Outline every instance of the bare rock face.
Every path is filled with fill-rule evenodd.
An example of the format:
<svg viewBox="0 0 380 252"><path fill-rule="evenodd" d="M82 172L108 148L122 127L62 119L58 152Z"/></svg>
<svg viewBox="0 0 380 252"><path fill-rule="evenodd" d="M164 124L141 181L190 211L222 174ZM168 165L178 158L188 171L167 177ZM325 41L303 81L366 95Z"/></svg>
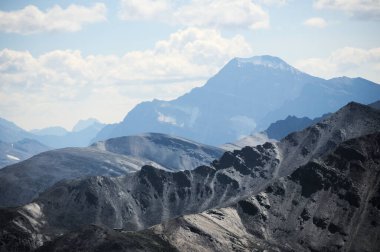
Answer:
<svg viewBox="0 0 380 252"><path fill-rule="evenodd" d="M87 148L69 148L54 150L42 153L24 161L0 170L0 206L5 207L22 205L30 202L42 192L57 182L63 179L72 179L91 176L109 176L114 177L138 171L143 166L148 164L157 168L170 171L175 171L183 169L193 169L203 164L206 165L211 163L215 159L220 157L223 153L221 149L214 147L205 145L181 138L162 134L150 134L116 138L97 143Z"/></svg>
<svg viewBox="0 0 380 252"><path fill-rule="evenodd" d="M192 171L174 172L168 172L149 166L144 166L141 170L132 175L112 178L108 177L90 177L92 178L60 182L40 195L36 202L42 207L48 224L52 228L64 228L68 230L92 223L130 230L140 230L158 223L162 221L188 213L199 212L216 206L220 207L228 205L245 196L249 195L252 190L258 190L267 184L267 179L271 177L276 163L276 150L274 145L268 143L264 147L260 146L260 151L254 148L247 147L233 153L226 152L219 161L214 162L212 167L204 166L199 167Z"/></svg>
<svg viewBox="0 0 380 252"><path fill-rule="evenodd" d="M287 176L297 168L315 158L323 157L333 150L344 141L364 135L374 133L380 131L380 115L379 110L363 105L357 103L351 102L330 116L318 123L301 131L292 133L286 137L278 144L282 157L279 170L279 176Z"/></svg>
<svg viewBox="0 0 380 252"><path fill-rule="evenodd" d="M376 251L380 246L380 200L380 132L347 141L338 146L332 153L321 160L310 162L294 171L290 176L279 178L259 193L240 201L236 204L226 208L208 210L198 214L186 215L155 226L149 229L181 251L311 251Z"/></svg>
<svg viewBox="0 0 380 252"><path fill-rule="evenodd" d="M380 212L377 206L380 186L380 132L347 141L340 145L329 155L321 160L313 161L299 168L288 177L280 179L268 187L261 193L247 200L257 205L259 211L252 218L245 214L241 215L245 226L250 228L252 234L258 233L262 235L262 241L280 248L284 247L290 250L303 251L375 251L380 245L380 227L378 223ZM279 188L284 193L277 193Z"/></svg>
<svg viewBox="0 0 380 252"><path fill-rule="evenodd" d="M30 217L17 222L11 215L6 223L10 223L2 232L12 233L13 225L24 226L29 233L28 239L42 234L46 239L53 239L61 234L91 224L133 231L143 230L151 226L162 223L151 230L183 252L192 244L201 244L198 251L228 251L236 249L288 251L313 249L322 250L333 247L332 242L339 240L330 238L341 231L349 236L340 242L340 248L355 248L348 243L350 236L366 244L363 231L357 232L363 223L365 230L368 221L372 226L377 226L376 220L380 196L378 195L379 136L375 133L380 131L380 111L352 102L346 106L323 121L302 131L290 135L278 143L268 143L254 147L248 147L232 152L227 152L210 166L201 166L191 171L169 172L148 166L133 174L117 177L94 177L60 182L43 193L31 204L39 209L38 218ZM27 215L30 211L30 204L13 210ZM371 240L378 236L379 230L375 229ZM365 134L376 134L358 139L353 139ZM38 227L33 229L27 228L32 224ZM371 248L370 244L359 248ZM181 219L169 220L184 215ZM325 233L331 230L336 234ZM225 241L232 241L229 246ZM346 225L350 228L342 229Z"/></svg>

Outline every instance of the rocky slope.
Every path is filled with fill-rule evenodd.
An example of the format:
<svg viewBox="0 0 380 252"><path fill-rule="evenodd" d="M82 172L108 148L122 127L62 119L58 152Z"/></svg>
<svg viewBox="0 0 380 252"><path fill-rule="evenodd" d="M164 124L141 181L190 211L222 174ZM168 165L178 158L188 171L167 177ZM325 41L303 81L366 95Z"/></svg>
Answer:
<svg viewBox="0 0 380 252"><path fill-rule="evenodd" d="M218 158L223 154L223 150L219 148L202 144L183 138L157 133L146 133L138 135L115 138L93 144L92 147L114 153L137 157L141 157L148 160L152 160L171 171L187 170L191 170L201 165L210 164L213 160Z"/></svg>
<svg viewBox="0 0 380 252"><path fill-rule="evenodd" d="M14 210L25 215L33 215L28 208L36 209L38 218L30 218L22 222L23 230L31 236L41 234L53 237L59 234L91 223L129 230L140 230L178 216L200 212L208 209L228 206L251 195L255 195L260 192L276 179L290 174L299 167L305 165L313 159L323 157L345 140L380 131L380 111L355 103L350 103L323 121L300 132L291 134L278 143L268 143L254 147L246 147L233 153L227 152L210 166L202 166L192 171L184 171L172 173L146 166L136 173L115 178L103 177L97 177L59 182L44 193L33 203ZM32 230L27 228L33 224L37 228ZM6 228L5 232L9 232L10 228ZM15 223L14 219L8 222Z"/></svg>
<svg viewBox="0 0 380 252"><path fill-rule="evenodd" d="M88 251L101 247L114 247L116 251L128 250L128 246L135 248L143 248L147 251L157 251L156 244L167 244L168 248L175 248L179 251L336 251L377 251L380 245L380 132L343 142L332 152L321 159L312 161L297 169L289 176L277 179L260 192L225 208L208 210L198 214L187 215L167 221L143 231L137 232L116 231L96 226L86 227L63 236L45 245L40 251L61 251L79 248ZM133 244L130 240L136 237ZM145 246L152 243L152 247Z"/></svg>
<svg viewBox="0 0 380 252"><path fill-rule="evenodd" d="M380 109L380 99L379 101L369 104L368 106L372 107L376 109Z"/></svg>
<svg viewBox="0 0 380 252"><path fill-rule="evenodd" d="M174 171L182 169L193 169L202 164L208 164L223 154L223 150L210 146L204 145L181 138L162 134L145 134L145 135L117 138L97 143L92 146L85 148L70 148L54 150L42 153L29 159L11 166L6 167L0 170L0 206L14 206L26 204L35 198L41 192L60 180L91 176L118 176L132 172L138 171L144 165L149 164L161 169Z"/></svg>
<svg viewBox="0 0 380 252"><path fill-rule="evenodd" d="M365 105L351 102L333 114L322 121L304 130L290 134L279 142L278 145L281 150L282 161L279 166L279 176L285 176L289 174L296 168L312 159L321 157L335 148L340 143L349 139L380 131L380 111Z"/></svg>
<svg viewBox="0 0 380 252"><path fill-rule="evenodd" d="M184 95L172 101L164 101L156 100L141 103L129 112L121 123L110 125L104 128L96 137L96 141L113 137L136 134L143 132L158 132L178 135L204 143L218 146L227 142L233 142L244 136L264 130L273 122L285 118L289 115L314 118L328 112L333 112L351 101L367 104L378 100L380 96L380 85L361 78L337 78L326 80L312 76L297 70L279 58L268 56L259 56L246 59L242 58L236 58L232 60L225 66L202 87L196 88Z"/></svg>
<svg viewBox="0 0 380 252"><path fill-rule="evenodd" d="M242 138L232 143L227 143L220 146L223 150L228 151L240 150L245 147L249 146L253 147L258 145L262 145L267 142L273 142L271 143L278 142L274 139L270 139L266 133L264 132L259 132L261 133L256 133Z"/></svg>
<svg viewBox="0 0 380 252"><path fill-rule="evenodd" d="M158 235L148 230L140 233L120 231L94 225L92 225L76 231L72 232L68 235L53 241L36 250L42 252L88 251L122 251L145 252L149 251L160 252L174 252L178 250Z"/></svg>
<svg viewBox="0 0 380 252"><path fill-rule="evenodd" d="M297 169L290 176L278 179L259 193L239 202L231 207L206 211L199 214L189 215L172 220L151 228L153 232L181 251L250 251L254 250L281 251L377 251L380 245L380 132L347 141L340 145L329 155L320 160L313 161Z"/></svg>

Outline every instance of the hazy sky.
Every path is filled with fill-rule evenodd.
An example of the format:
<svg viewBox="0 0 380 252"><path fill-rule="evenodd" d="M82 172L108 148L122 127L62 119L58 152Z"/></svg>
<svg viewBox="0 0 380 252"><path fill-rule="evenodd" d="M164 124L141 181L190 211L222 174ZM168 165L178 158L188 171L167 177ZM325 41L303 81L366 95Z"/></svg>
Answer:
<svg viewBox="0 0 380 252"><path fill-rule="evenodd" d="M0 116L28 129L59 125L69 129L80 119L94 117L103 122L110 123L120 121L138 102L154 99L173 99L196 86L200 86L232 58L266 54L277 56L303 71L321 77L328 78L345 75L351 77L361 76L380 84L380 0L198 0L156 1L150 0L66 1L30 1L2 0L0 6Z"/></svg>

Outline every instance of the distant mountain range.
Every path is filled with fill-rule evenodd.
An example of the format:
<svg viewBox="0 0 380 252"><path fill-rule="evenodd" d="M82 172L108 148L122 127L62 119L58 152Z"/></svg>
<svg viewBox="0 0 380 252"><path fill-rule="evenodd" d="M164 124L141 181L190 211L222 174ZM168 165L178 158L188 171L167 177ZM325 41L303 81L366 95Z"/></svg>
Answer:
<svg viewBox="0 0 380 252"><path fill-rule="evenodd" d="M0 119L0 169L6 166L26 159L32 156L47 150L66 147L84 147L89 145L91 140L105 125L94 119L82 120L75 126L71 132L67 131L61 127L51 127L37 130L33 130L29 132L19 127L14 123L1 118Z"/></svg>
<svg viewBox="0 0 380 252"><path fill-rule="evenodd" d="M30 131L30 133L31 133L38 136L42 136L46 135L53 136L63 136L69 133L65 128L57 126L56 127L52 126L54 127L49 127L41 129L35 129Z"/></svg>
<svg viewBox="0 0 380 252"><path fill-rule="evenodd" d="M75 147L85 147L90 145L91 141L97 134L105 125L94 119L87 120L82 120L77 123L74 127L72 131L62 135L40 135L35 138L39 141L45 144L54 148ZM43 132L47 132L49 129L43 129Z"/></svg>
<svg viewBox="0 0 380 252"><path fill-rule="evenodd" d="M333 112L348 102L353 101L368 104L379 100L380 94L380 85L361 78L350 78L344 77L327 80L311 76L296 69L277 57L267 56L259 56L250 58L234 58L203 86L192 90L188 93L172 101L164 101L156 100L141 103L129 112L122 122L105 126L94 119L79 121L71 133L62 128L55 127L27 132L13 124L0 119L0 141L11 143L27 138L36 140L47 146L54 148L71 147L83 147L100 140L123 136L136 135L147 132L154 132L180 136L203 143L218 146L267 129L271 123L285 118L290 115L299 118L315 118L329 112ZM279 139L285 136L287 131L277 135L270 128L267 132L269 138ZM309 125L313 122L304 120L299 126Z"/></svg>
<svg viewBox="0 0 380 252"><path fill-rule="evenodd" d="M139 246L160 246L169 243L169 248L183 250L192 246L196 250L229 251L233 248L290 251L324 250L324 248L334 246L345 249L374 251L380 244L376 237L379 226L376 221L380 216L377 210L380 186L376 178L379 172L377 168L380 124L380 110L355 103L351 103L318 123L298 132L292 133L277 143L271 143L224 153L222 157L208 166L202 166L190 171L168 172L147 165L135 173L118 177L95 177L61 181L44 192L33 202L21 207L1 210L2 222L0 239L5 242L3 246L27 246L35 248L61 233L68 233L47 244L47 248L61 242L76 240L75 244L86 244L90 250L98 243L87 243L99 234L111 235L110 239L99 239L105 243L117 240L123 244L135 236ZM141 230L159 223L163 224L137 233L108 231L107 227L128 230ZM90 223L102 226L86 228ZM180 216L184 217L167 222L167 220ZM71 232L84 227L82 231ZM356 242L349 242L351 237Z"/></svg>
<svg viewBox="0 0 380 252"><path fill-rule="evenodd" d="M279 58L268 56L260 56L246 59L240 58L233 59L203 86L192 90L188 93L172 101L166 101L154 100L150 102L143 102L130 111L121 123L105 126L92 141L96 141L126 135L133 135L145 132L158 132L182 136L200 142L217 146L227 142L233 142L242 137L264 130L273 122L285 118L290 115L313 118L318 117L326 113L335 111L340 107L351 101L367 104L378 100L380 96L380 85L361 78L350 78L344 77L327 80L311 76L294 68Z"/></svg>
<svg viewBox="0 0 380 252"><path fill-rule="evenodd" d="M8 143L14 143L21 140L26 139L33 139L43 144L52 148L75 147L82 147L90 145L90 140L106 125L101 123L95 119L81 120L74 126L73 131L68 131L61 127L50 127L42 129L34 130L29 132L21 128L12 122L6 120L0 117L0 141Z"/></svg>

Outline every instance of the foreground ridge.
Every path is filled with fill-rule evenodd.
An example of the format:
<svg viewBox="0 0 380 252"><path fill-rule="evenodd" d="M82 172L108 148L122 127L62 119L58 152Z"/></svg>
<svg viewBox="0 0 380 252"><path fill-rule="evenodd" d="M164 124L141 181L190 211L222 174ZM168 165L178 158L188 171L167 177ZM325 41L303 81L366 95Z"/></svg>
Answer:
<svg viewBox="0 0 380 252"><path fill-rule="evenodd" d="M248 147L232 152L227 152L210 166L201 166L194 170L172 173L146 166L134 174L115 178L97 177L60 182L45 192L33 203L16 209L6 210L6 226L1 228L3 233L25 238L11 240L10 243L20 244L29 243L34 249L43 243L61 234L92 223L113 228L120 228L132 231L141 230L182 215L195 214L211 209L229 207L238 204L230 214L234 215L245 208L248 220L243 219L242 225L248 223L261 209L252 199L247 201L247 197L255 197L263 192L269 193L268 185L281 182L302 184L310 178L292 173L298 168L307 166L325 159L327 154L336 149L342 142L368 134L373 134L380 131L380 111L357 103L350 103L321 122L302 131L290 134L279 143L268 143L254 147ZM266 233L260 233L254 229L250 235L257 235L256 240L260 244L265 241ZM343 192L343 197L349 197L356 190L343 188L349 191L348 196ZM272 188L274 194L283 194L281 189ZM274 226L264 226L265 222L262 227L274 232ZM286 221L288 215L282 214L281 220ZM377 156L368 156L369 165L372 157L376 160ZM274 212L273 215L279 217L279 213ZM293 179L288 182L290 173ZM283 205L288 209L292 205ZM243 230L239 225L235 228Z"/></svg>

